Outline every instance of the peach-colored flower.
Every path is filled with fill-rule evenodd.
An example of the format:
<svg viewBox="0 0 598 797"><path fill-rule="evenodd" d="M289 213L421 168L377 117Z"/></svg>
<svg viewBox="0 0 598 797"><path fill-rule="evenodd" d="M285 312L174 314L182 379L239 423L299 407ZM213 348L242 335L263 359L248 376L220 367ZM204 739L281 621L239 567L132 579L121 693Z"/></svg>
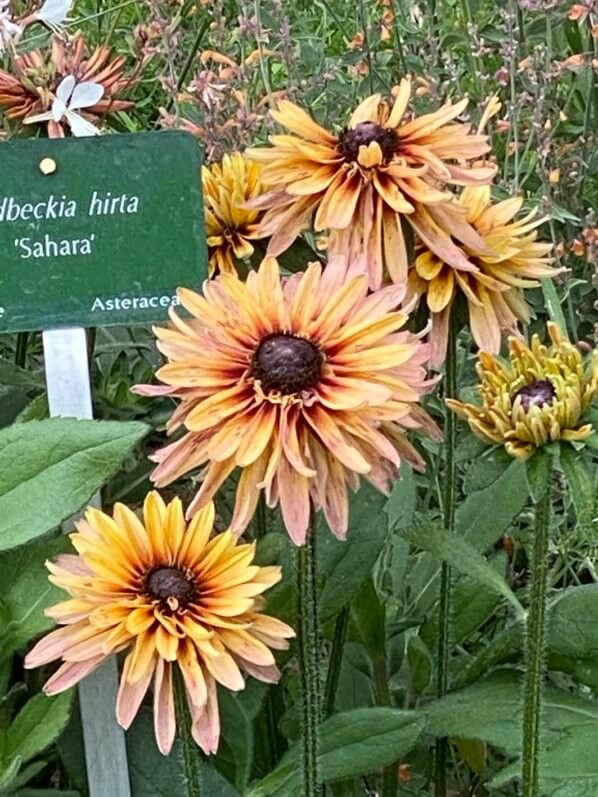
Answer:
<svg viewBox="0 0 598 797"><path fill-rule="evenodd" d="M281 101L271 116L294 135L275 135L270 138L273 147L248 149L247 155L265 164L262 179L268 191L263 197L253 201L252 206L266 210L259 230L263 237L271 237L267 253L276 256L288 248L312 219L316 231L331 229L330 254L349 262L353 273L367 273L372 290L382 284L384 267L394 282L404 282L407 277L407 254L401 221L405 220L429 248L454 267L467 268L470 262L453 240L484 247L445 185L489 184L496 170L492 165L470 166L467 161L484 155L490 148L487 135L471 132L470 125L452 122L465 110L467 100L445 105L433 113L405 119L411 92L411 80L404 79L398 87L392 108L377 93L363 101L353 113L346 128L337 136L318 125L305 111L288 101Z"/></svg>
<svg viewBox="0 0 598 797"><path fill-rule="evenodd" d="M540 279L552 278L563 270L550 267L552 243L538 242L536 228L546 220L536 218L537 210L533 211L518 220L513 220L523 205L523 197L515 197L492 204L489 186L465 188L458 200L467 213L467 218L493 254L489 255L482 250L466 246L465 252L473 267L466 270L453 268L427 249L420 252L409 275L407 295L425 297L432 324L430 339L432 346L432 364L437 365L443 362L446 350L449 320L451 309L459 293L464 296L468 306L470 327L477 345L490 353L499 353L502 333L518 334L518 321L528 322L530 317L523 291L527 288L538 287Z"/></svg>
<svg viewBox="0 0 598 797"><path fill-rule="evenodd" d="M63 663L43 688L49 696L70 688L118 651L127 650L116 707L117 721L125 728L130 727L153 678L154 682L154 725L159 750L166 755L172 747L176 730L173 683L175 665L182 674L192 721L192 736L207 755L216 752L220 733L216 683L235 691L245 688L243 672L265 682L277 682L279 675L271 649L285 649L294 633L287 625L260 612L266 606L261 594L281 578L280 568L253 566L255 545L239 544L230 530L210 538L214 517L214 506L208 502L187 527L178 497L166 505L156 491L146 497L142 520L123 504L115 504L112 516L90 507L71 538L78 555L63 555L48 565L51 581L68 592L71 598L46 611L62 627L46 635L26 657L25 667L36 667L61 659Z"/></svg>
<svg viewBox="0 0 598 797"><path fill-rule="evenodd" d="M235 275L225 273L204 284L203 296L182 288L178 298L193 318L189 321L171 313L173 329L157 328L158 346L169 362L156 373L163 386L138 386L135 391L143 395L172 395L181 400L167 427L170 433L184 426L186 434L153 455L158 464L151 477L158 486L165 485L200 467L202 484L189 510L189 516L206 504L236 467L241 469L232 524L233 531L240 532L249 524L262 489L270 506L280 504L285 525L296 544L305 542L311 505L323 509L331 529L340 539L346 535L348 523L347 487L357 488L361 474L383 492L389 490L389 479L396 477L402 455L420 469L424 463L404 434L405 429L421 427L434 435L436 426L417 402L431 386L424 368L429 348L409 332L399 331L407 319L397 310L405 286L391 286L369 296L365 275L344 282L342 272L313 263L303 272L281 282L277 261L269 257L244 283Z"/></svg>

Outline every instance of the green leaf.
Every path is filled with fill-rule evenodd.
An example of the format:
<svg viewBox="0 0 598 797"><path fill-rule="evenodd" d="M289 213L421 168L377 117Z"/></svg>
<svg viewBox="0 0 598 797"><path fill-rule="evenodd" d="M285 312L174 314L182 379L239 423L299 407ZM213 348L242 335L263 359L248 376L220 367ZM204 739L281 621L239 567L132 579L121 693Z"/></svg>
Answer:
<svg viewBox="0 0 598 797"><path fill-rule="evenodd" d="M524 463L514 460L499 478L487 487L470 495L458 508L456 518L456 528L458 535L467 539L476 550L482 551L494 544L525 506L529 496L528 491Z"/></svg>
<svg viewBox="0 0 598 797"><path fill-rule="evenodd" d="M22 764L22 756L16 755L9 759L5 754L3 760L0 764L0 791L4 791L14 783Z"/></svg>
<svg viewBox="0 0 598 797"><path fill-rule="evenodd" d="M540 760L540 781L542 797L595 797L598 789L598 761L595 754L598 744L598 706L595 702L549 686L544 692L543 701ZM435 734L444 735L449 729L462 728L465 738L482 739L515 755L520 752L522 699L520 678L513 672L495 673L484 682L440 701L430 707L429 728ZM520 775L520 763L516 762L494 777L491 784L493 788L499 788Z"/></svg>
<svg viewBox="0 0 598 797"><path fill-rule="evenodd" d="M411 636L408 643L407 654L410 667L412 684L416 694L421 695L426 689L431 682L434 666L432 656L426 644L420 636Z"/></svg>
<svg viewBox="0 0 598 797"><path fill-rule="evenodd" d="M547 627L548 650L552 653L574 659L594 658L598 660L598 584L574 587L560 593L559 598L550 605L548 612Z"/></svg>
<svg viewBox="0 0 598 797"><path fill-rule="evenodd" d="M70 419L49 419L15 425L0 431L0 449L4 453L0 463L0 515L4 523L0 535L0 550L10 549L42 535L79 510L118 468L123 460L147 432L148 427L138 422L125 423L105 421L78 421Z"/></svg>
<svg viewBox="0 0 598 797"><path fill-rule="evenodd" d="M235 785L240 791L244 791L250 780L253 766L255 742L254 735L254 721L261 709L267 690L267 685L251 679L242 692L234 693L227 690L221 690L219 697L220 710L222 723L222 735L233 753L235 772Z"/></svg>
<svg viewBox="0 0 598 797"><path fill-rule="evenodd" d="M6 751L7 756L19 755L24 763L40 753L54 741L66 726L69 718L72 702L72 691L52 697L48 697L41 693L37 694L25 704L12 723L8 732Z"/></svg>
<svg viewBox="0 0 598 797"><path fill-rule="evenodd" d="M350 501L350 517L348 537L345 541L336 540L328 529L323 518L318 525L318 562L320 575L326 577L319 601L321 621L324 622L334 616L340 608L352 600L353 595L371 571L380 553L387 534L387 517L382 511L387 498L365 482L356 494L352 495Z"/></svg>
<svg viewBox="0 0 598 797"><path fill-rule="evenodd" d="M392 530L411 524L415 513L417 498L417 490L413 471L409 466L402 464L400 472L400 479L396 482L389 498L385 506L385 511L388 516L389 522L389 528Z"/></svg>
<svg viewBox="0 0 598 797"><path fill-rule="evenodd" d="M567 327L559 296L555 286L551 279L545 279L541 281L545 304L551 320L557 324L562 331L566 331ZM556 207L557 206L553 206L553 213ZM559 218L555 214L554 218Z"/></svg>
<svg viewBox="0 0 598 797"><path fill-rule="evenodd" d="M54 626L54 621L44 615L44 609L65 598L65 592L49 582L45 561L53 559L59 554L73 549L67 536L61 536L53 540L42 539L0 554L0 572L11 573L11 580L7 584L1 603L3 618L2 634L0 636L0 661L5 659L37 635Z"/></svg>
<svg viewBox="0 0 598 797"><path fill-rule="evenodd" d="M385 656L385 611L377 593L372 579L368 577L357 592L351 604L351 615L362 642L367 652L373 659Z"/></svg>
<svg viewBox="0 0 598 797"><path fill-rule="evenodd" d="M425 727L425 720L421 713L387 708L363 708L337 714L321 724L321 743L319 761L321 777L325 782L358 776L391 764L412 750ZM279 797L297 795L300 790L300 777L297 766L298 748L295 744L278 768L248 792L248 797Z"/></svg>
<svg viewBox="0 0 598 797"><path fill-rule="evenodd" d="M503 448L496 446L489 450L486 446L486 453L473 461L467 469L463 482L463 491L467 495L483 490L493 484L497 479L501 477L513 461Z"/></svg>
<svg viewBox="0 0 598 797"><path fill-rule="evenodd" d="M546 494L549 488L552 465L551 458L549 454L542 448L536 450L533 456L525 462L527 482L530 494L534 503L538 503Z"/></svg>
<svg viewBox="0 0 598 797"><path fill-rule="evenodd" d="M561 445L559 463L564 473L576 513L577 523L583 528L587 529L593 521L595 511L595 489L594 478L584 461L582 454L577 452L570 445Z"/></svg>
<svg viewBox="0 0 598 797"><path fill-rule="evenodd" d="M32 371L24 369L5 359L0 358L0 384L7 386L44 389L44 379L41 371Z"/></svg>
<svg viewBox="0 0 598 797"><path fill-rule="evenodd" d="M595 754L598 744L598 704L568 692L547 686L543 695L540 766L542 794L557 797L595 797L598 778L598 761ZM462 691L453 693L427 707L429 732L439 737L449 736L482 740L500 748L510 755L518 755L521 749L522 703L522 686L520 674L510 671L501 671ZM518 775L520 765L514 765L493 781L495 787Z"/></svg>
<svg viewBox="0 0 598 797"><path fill-rule="evenodd" d="M488 444L483 441L474 435L468 432L459 439L455 452L455 462L461 463L476 459L488 450Z"/></svg>
<svg viewBox="0 0 598 797"><path fill-rule="evenodd" d="M460 577L453 583L451 602L451 640L454 645L460 645L486 621L501 603L501 598L489 590L481 589L478 581L468 577ZM420 632L423 639L430 649L434 649L438 633L438 612L429 612ZM505 573L506 565L504 556L495 554L489 561L490 566L494 568L498 574Z"/></svg>
<svg viewBox="0 0 598 797"><path fill-rule="evenodd" d="M17 776L11 784L10 787L11 792L14 790L20 789L25 786L47 766L47 762L43 760L37 760L24 767L21 768ZM18 790L17 794L22 794L22 792Z"/></svg>
<svg viewBox="0 0 598 797"><path fill-rule="evenodd" d="M144 709L139 713L126 737L132 797L189 797L185 782L184 767L180 742L176 742L170 755L164 756L157 750L154 734L152 711ZM202 794L224 797L240 797L239 793L213 768L201 757Z"/></svg>
<svg viewBox="0 0 598 797"><path fill-rule="evenodd" d="M519 601L504 579L474 547L461 537L440 527L431 524L423 527L413 527L402 532L412 544L429 552L439 559L446 562L457 570L484 585L494 593L502 596L514 607L518 616L522 616L524 611Z"/></svg>

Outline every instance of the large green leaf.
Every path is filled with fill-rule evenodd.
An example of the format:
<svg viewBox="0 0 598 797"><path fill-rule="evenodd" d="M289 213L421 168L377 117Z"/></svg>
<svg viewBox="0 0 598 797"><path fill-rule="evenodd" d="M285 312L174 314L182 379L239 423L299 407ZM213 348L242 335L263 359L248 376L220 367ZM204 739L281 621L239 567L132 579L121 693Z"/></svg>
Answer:
<svg viewBox="0 0 598 797"><path fill-rule="evenodd" d="M185 783L184 766L180 744L177 740L170 756L164 756L159 752L154 737L152 710L142 709L126 736L132 797L189 797ZM240 797L239 793L212 767L201 757L202 794L220 797Z"/></svg>
<svg viewBox="0 0 598 797"><path fill-rule="evenodd" d="M456 527L458 534L466 538L477 550L482 551L494 544L524 507L528 498L528 489L524 464L514 460L502 474L486 488L470 494L457 510Z"/></svg>
<svg viewBox="0 0 598 797"><path fill-rule="evenodd" d="M318 562L320 573L325 579L320 598L320 615L323 622L329 619L343 606L350 602L355 592L371 572L383 546L387 533L388 519L382 510L386 501L386 497L364 482L359 491L351 496L349 532L346 541L336 540L327 528L324 519L320 521L318 529Z"/></svg>
<svg viewBox="0 0 598 797"><path fill-rule="evenodd" d="M584 461L582 453L576 451L572 446L564 444L560 448L559 463L565 476L575 510L577 523L586 536L594 533L593 522L595 515L595 495L596 491L594 476Z"/></svg>
<svg viewBox="0 0 598 797"><path fill-rule="evenodd" d="M399 480L396 482L385 506L385 511L388 516L390 530L412 524L417 502L417 490L413 470L407 465L403 464L401 467Z"/></svg>
<svg viewBox="0 0 598 797"><path fill-rule="evenodd" d="M321 725L321 741L319 757L319 767L321 778L325 782L358 776L389 765L412 750L425 727L425 719L421 713L387 708L363 708L336 714ZM295 744L277 769L249 791L248 797L295 797L300 791L300 775L297 764L298 748Z"/></svg>
<svg viewBox="0 0 598 797"><path fill-rule="evenodd" d="M8 360L0 357L0 385L43 389L44 385L43 375L41 371L31 371L20 367Z"/></svg>
<svg viewBox="0 0 598 797"><path fill-rule="evenodd" d="M10 549L42 535L79 510L119 467L123 460L146 433L147 428L144 424L101 421L80 421L69 419L50 419L15 425L0 431L0 449L3 453L0 463L0 515L2 522L0 533L0 550Z"/></svg>
<svg viewBox="0 0 598 797"><path fill-rule="evenodd" d="M372 579L368 577L356 594L351 606L351 615L362 642L368 654L373 659L385 657L385 611L378 595Z"/></svg>
<svg viewBox="0 0 598 797"><path fill-rule="evenodd" d="M3 625L0 637L0 662L31 639L54 625L54 621L44 615L44 609L65 598L65 592L48 582L48 573L44 561L55 558L58 554L73 548L65 535L52 540L42 539L0 554L0 572L11 573L11 579L7 584L0 604L3 616Z"/></svg>
<svg viewBox="0 0 598 797"><path fill-rule="evenodd" d="M595 752L598 747L598 703L550 686L543 693L540 763L541 793L544 797L595 797L598 784L598 761ZM480 739L500 748L510 755L517 756L521 751L522 687L520 675L513 671L498 672L466 689L452 694L428 706L428 731L438 736L456 736L467 739ZM494 785L499 785L518 775L520 765L512 765L494 780Z"/></svg>
<svg viewBox="0 0 598 797"><path fill-rule="evenodd" d="M523 608L503 577L493 568L481 553L466 540L456 534L432 524L420 527L411 527L401 531L413 545L428 551L441 560L445 561L458 571L482 584L494 593L503 597L510 602L519 616L523 616Z"/></svg>
<svg viewBox="0 0 598 797"><path fill-rule="evenodd" d="M578 587L574 587L562 592L559 596L550 606L548 614L548 648L551 653L575 659L593 658L598 660L598 585L594 584Z"/></svg>
<svg viewBox="0 0 598 797"><path fill-rule="evenodd" d="M548 604L546 628L548 663L552 669L565 671L575 676L580 682L598 687L598 585L593 584L566 589ZM521 654L524 632L523 623L515 621L495 637L456 674L455 681L458 686L462 687L472 683L498 664L516 660ZM431 633L427 633L427 639L431 639ZM454 610L459 609L457 601Z"/></svg>
<svg viewBox="0 0 598 797"><path fill-rule="evenodd" d="M235 772L235 786L243 792L250 780L253 766L255 745L254 730L254 720L261 710L267 690L267 685L251 679L243 691L236 693L221 689L219 697L222 728L222 735L233 755Z"/></svg>
<svg viewBox="0 0 598 797"><path fill-rule="evenodd" d="M69 691L54 697L48 697L40 692L26 703L12 723L8 731L5 749L5 754L8 758L18 755L24 763L40 753L54 741L66 726L69 718L72 702L72 692Z"/></svg>

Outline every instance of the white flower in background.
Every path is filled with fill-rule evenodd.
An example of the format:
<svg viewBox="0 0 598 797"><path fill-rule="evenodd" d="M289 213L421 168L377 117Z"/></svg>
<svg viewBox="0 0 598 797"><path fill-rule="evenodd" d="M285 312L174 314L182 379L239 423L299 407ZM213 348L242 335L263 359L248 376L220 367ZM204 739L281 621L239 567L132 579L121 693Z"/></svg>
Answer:
<svg viewBox="0 0 598 797"><path fill-rule="evenodd" d="M0 0L0 55L8 48L13 49L23 32L24 28L19 24L14 21L10 8L10 0Z"/></svg>
<svg viewBox="0 0 598 797"><path fill-rule="evenodd" d="M67 21L67 16L71 9L73 4L73 0L46 0L41 7L33 16L34 19L44 24L56 33L61 33L63 24Z"/></svg>
<svg viewBox="0 0 598 797"><path fill-rule="evenodd" d="M82 109L92 107L100 101L104 93L104 87L100 84L89 81L78 83L72 74L63 79L57 88L52 106L49 111L26 118L23 123L29 124L47 121L60 122L64 119L68 124L74 136L78 137L100 135L100 130L76 111Z"/></svg>

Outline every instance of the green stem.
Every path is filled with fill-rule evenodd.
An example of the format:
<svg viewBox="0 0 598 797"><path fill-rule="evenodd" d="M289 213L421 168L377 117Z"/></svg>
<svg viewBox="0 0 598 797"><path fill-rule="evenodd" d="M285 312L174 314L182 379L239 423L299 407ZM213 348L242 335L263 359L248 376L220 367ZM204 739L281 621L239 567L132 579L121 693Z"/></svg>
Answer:
<svg viewBox="0 0 598 797"><path fill-rule="evenodd" d="M177 81L177 92L181 91L184 85L205 34L208 29L210 22L210 17L206 14L199 27L195 39L190 49L186 60L183 66ZM167 110L170 111L176 102L176 97L171 97L167 104Z"/></svg>
<svg viewBox="0 0 598 797"><path fill-rule="evenodd" d="M282 745L278 729L278 725L280 713L277 709L277 705L274 693L276 686L270 686L267 691L264 703L268 753L270 758L271 769L274 769L282 754ZM258 540L262 539L267 533L267 507L263 490L259 497L254 519L255 538Z"/></svg>
<svg viewBox="0 0 598 797"><path fill-rule="evenodd" d="M377 656L372 663L376 702L377 706L392 707L391 694L390 694L387 664L385 656ZM398 761L386 767L383 772L382 779L381 797L396 797L398 786Z"/></svg>
<svg viewBox="0 0 598 797"><path fill-rule="evenodd" d="M523 742L522 769L523 797L539 797L539 752L541 701L544 661L544 648L547 574L548 570L549 524L550 516L550 498L548 493L536 504L532 564L530 604L527 619L526 648L526 667L524 691Z"/></svg>
<svg viewBox="0 0 598 797"><path fill-rule="evenodd" d="M325 689L324 706L323 713L325 719L333 714L335 705L335 699L341 672L344 646L346 639L350 615L350 607L347 605L341 609L336 617L330 654Z"/></svg>
<svg viewBox="0 0 598 797"><path fill-rule="evenodd" d="M192 737L192 722L187 702L186 691L182 676L179 670L175 667L174 674L174 691L177 725L183 753L186 797L201 797L201 784L200 755L199 750Z"/></svg>
<svg viewBox="0 0 598 797"><path fill-rule="evenodd" d="M28 332L22 332L17 335L15 355L15 363L19 368L24 368L26 364L26 359L29 334Z"/></svg>
<svg viewBox="0 0 598 797"><path fill-rule="evenodd" d="M370 93L374 93L373 72L373 62L370 38L369 23L368 15L363 0L360 0L359 4L360 10L360 16L366 54L366 58L368 66L368 76Z"/></svg>
<svg viewBox="0 0 598 797"><path fill-rule="evenodd" d="M321 701L319 671L319 647L316 566L316 526L312 518L306 544L297 549L297 613L299 656L303 706L302 739L302 755L303 797L322 797L323 792L318 773L319 726L321 715Z"/></svg>
<svg viewBox="0 0 598 797"><path fill-rule="evenodd" d="M439 624L437 654L437 678L436 689L438 697L442 697L448 692L448 679L450 644L451 578L451 571L447 563L443 562L441 566L439 604ZM453 413L447 410L445 420L445 441L444 448L445 456L443 510L444 524L447 531L453 531L454 527L456 502L456 464L455 459L456 437L456 419ZM445 380L445 398L455 398L457 394L457 356L455 319L453 313L449 322ZM448 740L444 738L437 741L435 760L435 797L447 797L447 774Z"/></svg>

